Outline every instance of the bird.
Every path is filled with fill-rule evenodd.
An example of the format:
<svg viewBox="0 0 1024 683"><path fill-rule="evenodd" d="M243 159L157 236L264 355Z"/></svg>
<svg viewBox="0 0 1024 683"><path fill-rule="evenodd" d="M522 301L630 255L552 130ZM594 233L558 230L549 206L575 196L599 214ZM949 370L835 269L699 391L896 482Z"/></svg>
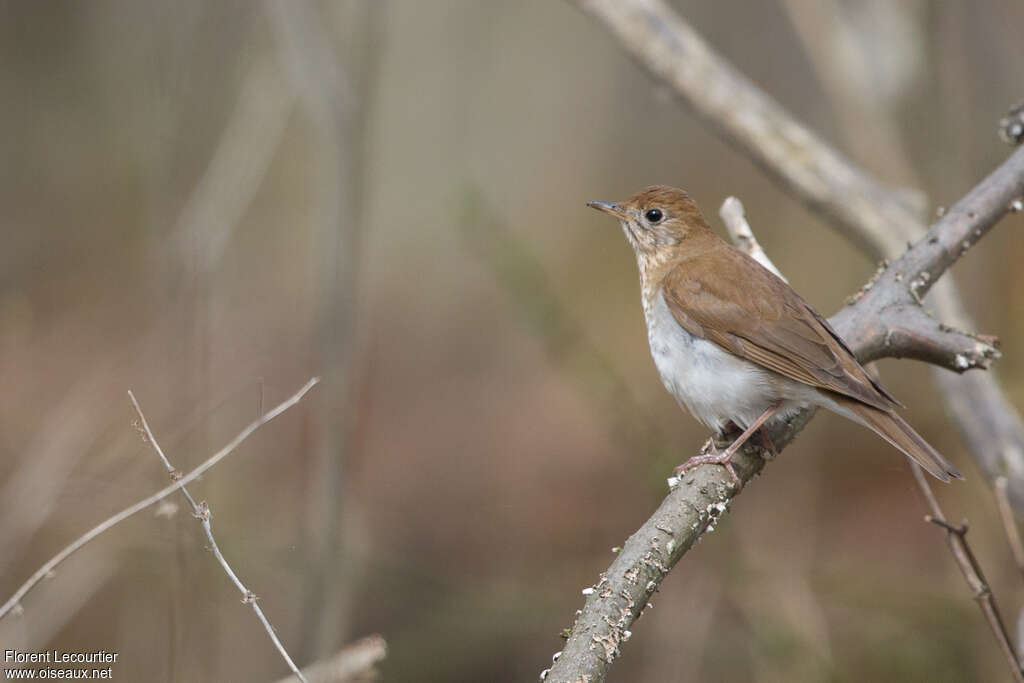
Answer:
<svg viewBox="0 0 1024 683"><path fill-rule="evenodd" d="M738 489L742 484L730 460L737 450L759 429L770 450L775 450L762 426L773 417L785 419L806 406L819 406L867 427L941 481L964 477L895 411L901 405L858 361L848 346L826 320L785 281L715 234L691 197L684 190L662 185L647 187L623 202L591 201L587 205L617 218L636 258L640 276L643 309L651 354L664 386L679 404L721 439L736 426L743 432L726 448L697 455L675 468L677 476L704 463L723 465Z"/></svg>

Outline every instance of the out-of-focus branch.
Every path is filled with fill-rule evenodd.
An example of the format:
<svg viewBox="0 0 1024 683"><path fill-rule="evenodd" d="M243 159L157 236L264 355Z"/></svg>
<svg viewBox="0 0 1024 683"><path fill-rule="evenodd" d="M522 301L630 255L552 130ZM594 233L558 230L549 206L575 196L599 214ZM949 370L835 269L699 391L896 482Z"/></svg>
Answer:
<svg viewBox="0 0 1024 683"><path fill-rule="evenodd" d="M652 73L669 84L701 118L755 161L795 196L836 221L850 239L875 253L891 253L905 245L904 236L919 234L920 222L891 191L860 171L798 121L711 48L700 35L661 0L573 0L580 8L600 19L617 37L625 49Z"/></svg>
<svg viewBox="0 0 1024 683"><path fill-rule="evenodd" d="M176 222L170 238L181 263L196 267L199 274L203 276L213 270L223 255L232 235L260 186L272 161L291 114L295 97L280 69L271 59L263 57L254 62L242 81L238 99L218 141L216 149L201 177L192 190Z"/></svg>
<svg viewBox="0 0 1024 683"><path fill-rule="evenodd" d="M266 0L263 7L278 48L277 54L316 142L317 177L310 206L313 267L310 273L318 309L314 333L315 353L325 378L323 410L313 411L309 494L306 501L308 571L304 585L301 654L308 660L334 654L345 641L353 580L339 573L353 573L359 567L345 560L344 535L349 501L344 480L353 427L358 381L352 381L362 352L358 325L362 243L364 234L365 130L383 30L381 3L330 3L323 5Z"/></svg>
<svg viewBox="0 0 1024 683"><path fill-rule="evenodd" d="M49 575L67 558L89 542L122 521L151 506L170 495L180 488L197 479L219 462L236 450L239 445L261 426L269 422L299 402L320 380L314 377L292 396L248 425L225 446L201 464L173 483L151 495L124 509L97 525L65 547L36 571L0 608L0 620L14 609L28 592Z"/></svg>
<svg viewBox="0 0 1024 683"><path fill-rule="evenodd" d="M742 203L738 198L730 196L725 199L719 210L719 214L725 224L729 236L734 245L784 281L789 282L769 258L757 240L745 216L745 211Z"/></svg>
<svg viewBox="0 0 1024 683"><path fill-rule="evenodd" d="M926 228L911 206L906 193L876 181L794 119L788 112L711 49L697 33L662 0L574 0L575 4L604 23L638 62L667 84L716 132L758 163L791 194L831 220L853 242L879 259L895 257ZM1024 421L1000 389L993 373L972 373L960 378L938 370L934 373L950 416L959 429L969 451L991 483L999 476L1009 477L1009 497L1019 515L1024 513ZM970 330L974 327L950 281L937 286L932 302L940 318L951 327ZM986 366L986 349L977 354L955 353L942 365L957 370ZM929 361L933 355L926 344L909 355ZM1007 131L1014 131L1016 109L1005 119ZM928 280L936 280L935 273L922 268L917 275L928 272ZM1002 213L1006 207L993 202L990 209ZM947 257L933 252L930 258L941 260ZM960 339L965 348L972 348L967 339ZM960 236L970 243L977 239ZM956 243L947 246L957 252Z"/></svg>
<svg viewBox="0 0 1024 683"><path fill-rule="evenodd" d="M610 663L618 656L620 645L628 639L631 626L670 569L716 520L737 493L723 468L701 466L682 478L652 517L626 541L618 557L593 588L571 631L565 647L546 677L552 681L603 680ZM1015 189L1024 188L1024 150L1019 150L956 205L956 215L942 218L901 258L884 268L851 304L830 321L857 356L872 342L874 327L870 322L892 304L910 296L912 285L896 274L919 273L913 267L930 267L928 284L939 278L951 264L976 243L975 239L949 254L945 246L970 226L963 225L963 216L978 220L977 238L1009 209L1003 198ZM803 411L784 424L770 423L769 435L777 450L786 447L811 417L811 411ZM764 466L757 445L747 445L732 460L741 481L748 482ZM890 343L888 355L898 355L898 350Z"/></svg>
<svg viewBox="0 0 1024 683"><path fill-rule="evenodd" d="M59 581L48 581L47 590L39 593L33 600L32 613L28 619L22 619L25 610L19 604L12 612L13 619L0 620L0 642L7 648L27 650L39 647L39 643L49 643L67 628L86 606L114 580L121 568L117 555L97 546L88 549L76 558L73 569Z"/></svg>
<svg viewBox="0 0 1024 683"><path fill-rule="evenodd" d="M1007 496L1007 481L1005 477L999 477L995 483L997 506L1004 529L1005 534L1013 556L1015 564L1022 578L1024 578L1024 545L1017 523Z"/></svg>
<svg viewBox="0 0 1024 683"><path fill-rule="evenodd" d="M375 665L384 660L387 653L386 641L379 635L371 635L346 646L333 656L315 663L302 671L309 683L354 683L358 681L370 681L376 678ZM296 680L294 676L287 676L276 683L290 683Z"/></svg>
<svg viewBox="0 0 1024 683"><path fill-rule="evenodd" d="M909 87L922 69L925 49L923 32L913 30L922 23L918 3L887 3L851 5L840 0L781 0L780 4L805 52L807 65L816 76L817 83L831 104L828 114L834 119L837 133L854 157L881 167L904 182L919 188L921 181L907 153L907 143L895 113L913 89ZM899 196L916 217L925 214L928 199L922 191L901 188Z"/></svg>
<svg viewBox="0 0 1024 683"><path fill-rule="evenodd" d="M36 533L58 506L60 493L79 460L102 430L101 416L96 401L99 396L107 397L111 367L103 365L90 368L87 375L69 386L61 399L53 404L41 428L17 461L17 466L0 483L0 537L4 551L0 556L0 572L5 572L13 561L23 555L23 549L30 544Z"/></svg>
<svg viewBox="0 0 1024 683"><path fill-rule="evenodd" d="M206 502L197 503L184 484L180 484L180 490L192 508L194 517L199 520L209 543L209 548L229 578L241 594L243 604L249 604L260 621L271 640L288 666L303 683L308 683L286 650L259 604L257 595L247 588L239 578L222 553L212 533L212 511ZM171 463L164 453L150 427L142 409L133 393L129 391L129 397L138 416L143 436L151 445L167 470L172 481L179 479L181 474Z"/></svg>

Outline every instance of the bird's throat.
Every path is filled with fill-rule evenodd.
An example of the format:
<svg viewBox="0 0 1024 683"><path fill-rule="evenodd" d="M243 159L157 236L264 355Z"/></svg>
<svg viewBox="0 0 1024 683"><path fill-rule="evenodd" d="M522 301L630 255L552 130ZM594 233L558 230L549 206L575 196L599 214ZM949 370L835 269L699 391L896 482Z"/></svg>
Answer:
<svg viewBox="0 0 1024 683"><path fill-rule="evenodd" d="M664 249L648 252L636 249L636 255L641 284L642 303L645 315L649 314L659 290L664 275L671 268L672 254L670 250Z"/></svg>

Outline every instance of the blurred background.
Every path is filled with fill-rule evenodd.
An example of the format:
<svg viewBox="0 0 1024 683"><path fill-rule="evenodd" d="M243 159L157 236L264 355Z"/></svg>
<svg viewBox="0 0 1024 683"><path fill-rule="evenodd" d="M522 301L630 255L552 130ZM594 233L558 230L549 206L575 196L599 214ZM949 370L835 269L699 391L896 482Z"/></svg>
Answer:
<svg viewBox="0 0 1024 683"><path fill-rule="evenodd" d="M767 253L810 302L829 315L875 270L873 264L693 117L629 58L611 35L569 3L379 0L318 3L3 2L0 6L0 426L0 599L5 599L46 559L93 524L168 483L159 461L135 430L127 390L133 389L171 462L189 470L315 374L325 382L190 488L211 506L218 542L301 666L369 633L386 637L385 681L535 681L612 552L660 503L671 468L695 452L707 435L663 390L649 357L634 259L616 224L583 206L588 199L621 199L651 183L688 188L718 231L717 208L727 195L739 196ZM903 458L867 431L821 414L670 575L610 675L616 681L1004 680L1006 666L937 530L921 522L925 509ZM930 213L955 201L1010 152L995 134L997 120L1024 95L1023 5L1010 0L967 3L780 0L760 2L672 2L715 48L798 118L885 181L927 192ZM146 510L85 547L22 601L23 615L0 620L0 648L118 651L115 681L273 681L288 670L211 555L190 510L179 506ZM915 426L965 471L968 482L937 489L950 517L971 520L971 541L1011 623L1024 593L999 525L993 497L961 446L920 363L885 361L880 371ZM952 271L982 331L1001 336L1005 356L996 369L1013 402L1024 407L1023 219L1013 215Z"/></svg>

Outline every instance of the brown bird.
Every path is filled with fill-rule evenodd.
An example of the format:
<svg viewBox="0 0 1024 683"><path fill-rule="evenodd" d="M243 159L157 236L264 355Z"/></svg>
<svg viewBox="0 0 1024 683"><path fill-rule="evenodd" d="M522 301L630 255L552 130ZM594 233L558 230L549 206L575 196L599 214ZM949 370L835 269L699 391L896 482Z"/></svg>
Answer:
<svg viewBox="0 0 1024 683"><path fill-rule="evenodd" d="M637 259L642 285L642 300L651 353L665 387L694 417L720 435L732 423L745 431L722 452L697 456L676 468L677 474L707 462L724 465L737 486L741 485L730 460L738 448L773 415L784 417L807 405L820 406L868 427L942 481L962 477L958 470L911 428L894 410L900 404L864 369L828 322L783 280L714 234L696 205L684 191L665 186L651 186L622 203L594 201L587 205L618 218Z"/></svg>

